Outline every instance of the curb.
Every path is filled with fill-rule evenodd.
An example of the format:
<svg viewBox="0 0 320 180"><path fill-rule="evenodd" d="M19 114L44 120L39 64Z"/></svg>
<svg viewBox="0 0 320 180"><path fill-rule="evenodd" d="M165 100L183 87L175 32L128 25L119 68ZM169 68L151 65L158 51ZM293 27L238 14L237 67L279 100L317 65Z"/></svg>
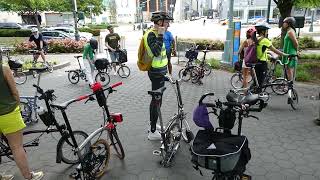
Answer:
<svg viewBox="0 0 320 180"><path fill-rule="evenodd" d="M54 66L53 69L54 70L56 70L61 69L70 65L71 64L69 60L68 62L65 62ZM32 72L31 71L30 71L23 72L27 75L32 75Z"/></svg>

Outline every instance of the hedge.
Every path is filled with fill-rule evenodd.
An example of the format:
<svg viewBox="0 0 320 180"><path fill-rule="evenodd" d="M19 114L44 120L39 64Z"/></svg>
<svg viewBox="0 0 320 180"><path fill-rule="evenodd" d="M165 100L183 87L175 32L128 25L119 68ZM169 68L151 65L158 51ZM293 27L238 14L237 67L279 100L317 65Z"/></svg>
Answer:
<svg viewBox="0 0 320 180"><path fill-rule="evenodd" d="M320 48L320 41L315 41L312 37L308 36L303 36L305 37L300 37L298 40L299 44L299 48L301 49L312 48ZM277 38L273 38L272 41L273 46L277 48L280 48L280 39L282 38L278 37L275 37Z"/></svg>
<svg viewBox="0 0 320 180"><path fill-rule="evenodd" d="M180 51L184 51L189 48L195 44L200 46L198 48L201 50L203 50L207 47L205 46L209 46L208 50L223 50L224 48L224 44L223 42L219 40L215 40L199 39L180 39L180 37L177 41L177 50Z"/></svg>
<svg viewBox="0 0 320 180"><path fill-rule="evenodd" d="M53 39L48 41L47 40L49 49L48 50L49 53L81 53L83 50L83 48L86 43L86 41L78 41L71 39ZM28 50L32 49L36 47L34 43L31 43L27 41L20 43L15 45L15 52L20 53L28 53Z"/></svg>
<svg viewBox="0 0 320 180"><path fill-rule="evenodd" d="M96 29L86 28L79 28L79 31L82 32L88 32L93 34L93 36L100 36L100 29Z"/></svg>
<svg viewBox="0 0 320 180"><path fill-rule="evenodd" d="M0 37L29 37L31 35L31 31L30 30L20 29L0 29Z"/></svg>
<svg viewBox="0 0 320 180"><path fill-rule="evenodd" d="M110 25L114 27L118 27L118 25L116 24L111 24L106 23L102 24L88 24L87 26L92 29L108 29L106 28Z"/></svg>

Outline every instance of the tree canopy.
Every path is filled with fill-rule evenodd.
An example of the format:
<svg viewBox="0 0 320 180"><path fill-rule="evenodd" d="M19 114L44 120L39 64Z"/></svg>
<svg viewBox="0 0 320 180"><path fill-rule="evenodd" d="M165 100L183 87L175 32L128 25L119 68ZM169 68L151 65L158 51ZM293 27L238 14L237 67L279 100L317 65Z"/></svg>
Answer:
<svg viewBox="0 0 320 180"><path fill-rule="evenodd" d="M320 7L320 1L318 0L272 0L277 4L277 8L278 7L282 18L284 18L290 16L291 16L291 11L293 6L307 8Z"/></svg>

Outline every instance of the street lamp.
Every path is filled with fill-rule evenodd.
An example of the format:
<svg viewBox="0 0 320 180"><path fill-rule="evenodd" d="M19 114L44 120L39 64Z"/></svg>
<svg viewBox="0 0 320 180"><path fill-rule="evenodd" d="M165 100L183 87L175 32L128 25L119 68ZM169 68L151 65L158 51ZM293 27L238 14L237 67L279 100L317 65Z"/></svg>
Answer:
<svg viewBox="0 0 320 180"><path fill-rule="evenodd" d="M94 7L94 5L89 5L86 7L88 7L90 11L91 23L92 25L93 21L92 10Z"/></svg>
<svg viewBox="0 0 320 180"><path fill-rule="evenodd" d="M309 30L309 32L313 32L313 24L314 20L315 8L312 8L311 11L312 11L311 24Z"/></svg>

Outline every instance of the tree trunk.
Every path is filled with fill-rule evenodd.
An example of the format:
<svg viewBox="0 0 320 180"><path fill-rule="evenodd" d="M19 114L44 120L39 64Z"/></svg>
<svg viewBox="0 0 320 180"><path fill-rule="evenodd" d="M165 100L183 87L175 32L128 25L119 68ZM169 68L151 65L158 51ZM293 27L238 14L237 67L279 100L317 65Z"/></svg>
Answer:
<svg viewBox="0 0 320 180"><path fill-rule="evenodd" d="M36 21L37 27L39 32L41 32L40 22L39 21L38 16L38 12L34 12L34 17Z"/></svg>

